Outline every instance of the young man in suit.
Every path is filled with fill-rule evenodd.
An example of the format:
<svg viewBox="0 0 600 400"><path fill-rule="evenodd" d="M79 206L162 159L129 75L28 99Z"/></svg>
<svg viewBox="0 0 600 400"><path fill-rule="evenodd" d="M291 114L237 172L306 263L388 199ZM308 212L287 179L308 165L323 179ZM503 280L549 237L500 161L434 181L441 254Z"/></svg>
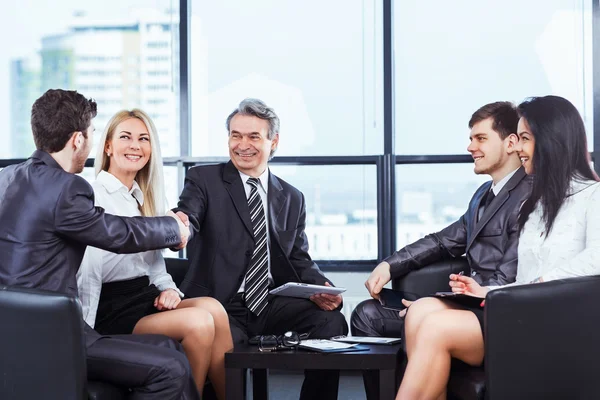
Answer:
<svg viewBox="0 0 600 400"><path fill-rule="evenodd" d="M353 335L400 337L403 329L403 321L398 312L384 309L377 300L382 287L394 278L399 278L410 272L440 260L465 255L471 269L468 273L481 285L502 285L513 282L516 278L518 237L519 233L517 219L520 206L530 193L531 184L522 167L515 146L519 139L516 135L518 116L515 106L509 102L495 102L482 107L473 114L469 122L470 134L470 143L467 149L474 158L474 173L491 175L492 180L485 183L476 191L469 204L467 212L457 221L440 231L429 235L397 251L380 263L371 274L365 284L373 299L360 303L353 312L351 319Z"/></svg>
<svg viewBox="0 0 600 400"><path fill-rule="evenodd" d="M82 172L93 142L94 127L91 122L96 114L96 103L73 91L49 90L33 104L31 123L37 149L28 160L0 171L0 285L43 289L77 296L76 274L88 244L113 252L130 253L185 245L190 230L174 215L152 218L126 218L106 214L103 209L94 207L93 187L75 173ZM100 335L85 324L84 330L87 359L88 379L102 381L129 388L136 399L197 399L198 395L190 371L189 365L178 344L166 337L158 335L118 335L107 337Z"/></svg>
<svg viewBox="0 0 600 400"><path fill-rule="evenodd" d="M381 289L392 279L399 278L414 270L444 259L466 256L471 270L467 272L481 285L503 285L515 281L517 272L518 214L521 205L531 193L531 179L527 177L515 148L518 138L516 134L519 117L515 106L509 102L496 102L485 105L473 113L469 122L470 134L470 143L467 149L473 157L475 174L488 174L492 179L479 187L473 196L465 214L457 221L440 231L429 235L397 251L380 263L372 272L365 285L373 299L362 302L354 310L351 317L352 334L358 336L402 337L405 310L399 312L383 308L378 300ZM376 377L367 370L363 375L368 399L376 397ZM404 300L405 305L409 306L410 302Z"/></svg>
<svg viewBox="0 0 600 400"><path fill-rule="evenodd" d="M234 343L242 343L254 335L283 333L290 330L310 334L310 338L325 338L348 333L347 323L339 311L343 297L323 294L313 296L311 300L268 295L268 290L291 281L322 285L332 285L308 255L308 242L304 231L306 215L304 196L301 192L269 171L268 162L277 148L279 137L279 119L273 110L257 99L245 99L227 118L230 161L224 164L194 167L189 170L177 209L188 215L193 235L188 248L190 268L180 288L190 297L211 296L219 300L229 313ZM339 371L307 371L301 394L302 399L337 399Z"/></svg>

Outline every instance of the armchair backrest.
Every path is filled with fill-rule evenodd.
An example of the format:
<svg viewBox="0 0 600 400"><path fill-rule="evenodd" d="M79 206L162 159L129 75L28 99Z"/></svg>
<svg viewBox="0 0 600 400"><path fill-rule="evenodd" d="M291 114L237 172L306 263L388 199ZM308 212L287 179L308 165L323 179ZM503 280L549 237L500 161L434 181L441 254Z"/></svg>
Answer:
<svg viewBox="0 0 600 400"><path fill-rule="evenodd" d="M83 333L83 323L80 304L75 298L57 293L33 289L0 286L0 399L81 399L86 398L86 371L85 348Z"/></svg>
<svg viewBox="0 0 600 400"><path fill-rule="evenodd" d="M187 272L189 264L188 259L180 258L165 258L166 267L167 271L172 277L176 285L179 286L182 282Z"/></svg>

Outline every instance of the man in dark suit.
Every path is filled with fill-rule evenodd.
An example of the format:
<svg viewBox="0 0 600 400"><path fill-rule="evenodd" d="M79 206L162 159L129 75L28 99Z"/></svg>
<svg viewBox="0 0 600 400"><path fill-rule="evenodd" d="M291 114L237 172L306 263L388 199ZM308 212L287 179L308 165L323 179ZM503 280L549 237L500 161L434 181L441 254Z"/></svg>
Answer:
<svg viewBox="0 0 600 400"><path fill-rule="evenodd" d="M467 149L474 158L474 173L490 175L492 179L479 187L473 196L465 214L457 221L440 231L429 235L397 251L380 263L372 272L365 284L373 299L360 303L352 313L351 326L353 335L366 336L402 337L406 310L399 312L383 308L378 300L380 291L391 279L400 278L411 271L441 260L466 255L470 268L469 274L481 285L504 285L515 281L517 272L518 220L519 208L531 192L531 179L525 173L515 148L518 139L516 132L519 118L515 106L509 102L495 102L482 107L473 114L469 122L470 134L470 143ZM369 372L364 372L366 393L369 399L376 397L376 378ZM409 306L411 302L405 301L405 305Z"/></svg>
<svg viewBox="0 0 600 400"><path fill-rule="evenodd" d="M326 338L347 333L347 324L339 310L342 300L341 296L321 294L313 296L311 300L267 295L268 290L288 282L300 282L322 285L332 285L308 255L308 243L305 231L306 208L303 193L268 171L268 161L277 148L279 137L279 120L276 114L260 100L246 98L227 118L230 160L227 164L194 167L189 170L177 210L189 215L193 236L188 247L190 268L181 286L187 296L211 296L219 300L229 313L234 344L244 342L251 336L263 334L281 334L289 330L310 334L310 338ZM307 371L301 394L301 399L337 399L339 371Z"/></svg>
<svg viewBox="0 0 600 400"><path fill-rule="evenodd" d="M401 277L414 270L446 258L460 257L465 254L470 267L470 275L481 285L503 285L515 281L517 269L517 251L519 231L517 219L520 207L531 191L531 180L526 176L514 147L519 138L515 134L519 117L513 104L509 102L497 102L483 106L473 114L469 122L470 134L470 144L467 149L473 156L475 174L489 174L493 180L485 183L476 191L465 214L457 221L440 231L429 235L397 251L380 263L371 274L365 284L374 300L368 300L356 306L351 319L352 331L354 335L400 337L403 327L403 321L398 312L384 309L377 300L382 287L392 279Z"/></svg>
<svg viewBox="0 0 600 400"><path fill-rule="evenodd" d="M94 129L91 120L96 114L96 103L73 91L49 90L33 104L31 122L37 149L28 160L0 171L0 284L19 287L38 288L77 296L76 274L88 245L119 253L131 253L184 245L190 232L175 215L152 218L126 218L105 214L103 209L95 207L92 187L82 178L74 174L82 171L90 151ZM199 398L189 370L189 365L179 345L166 337L155 335L118 335L109 337L101 336L86 324L84 328L88 378L131 388L133 399L163 399Z"/></svg>

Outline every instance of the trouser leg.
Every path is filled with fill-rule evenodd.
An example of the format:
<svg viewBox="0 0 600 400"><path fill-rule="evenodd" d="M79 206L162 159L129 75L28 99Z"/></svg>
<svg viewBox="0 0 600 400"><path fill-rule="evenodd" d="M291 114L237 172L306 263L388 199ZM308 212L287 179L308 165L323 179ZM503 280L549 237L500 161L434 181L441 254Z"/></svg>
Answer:
<svg viewBox="0 0 600 400"><path fill-rule="evenodd" d="M88 379L102 381L119 386L130 388L132 392L131 399L140 400L173 400L182 398L191 400L199 398L191 373L190 366L178 343L165 336L159 335L116 335L99 339L87 348L87 359Z"/></svg>

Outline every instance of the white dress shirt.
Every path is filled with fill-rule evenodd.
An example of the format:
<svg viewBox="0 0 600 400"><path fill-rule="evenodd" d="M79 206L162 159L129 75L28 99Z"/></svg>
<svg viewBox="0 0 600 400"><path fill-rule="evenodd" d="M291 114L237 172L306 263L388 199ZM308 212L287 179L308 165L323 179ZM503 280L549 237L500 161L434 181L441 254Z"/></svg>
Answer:
<svg viewBox="0 0 600 400"><path fill-rule="evenodd" d="M269 283L272 284L273 280L271 272L270 253L270 237L269 230L268 207L268 186L269 172L268 168L259 176L259 184L257 187L258 192L262 202L266 221L267 245L267 255L268 277ZM246 183L250 176L245 174L238 170L240 176L245 190L246 198L248 199L252 190L252 186ZM244 278L237 293L244 292L245 288L245 280Z"/></svg>
<svg viewBox="0 0 600 400"><path fill-rule="evenodd" d="M502 189L506 184L509 181L519 168L518 168L508 174L497 183L496 184L492 184L491 190L492 190L495 196L497 196Z"/></svg>
<svg viewBox="0 0 600 400"><path fill-rule="evenodd" d="M542 208L539 202L530 215L519 238L518 253L518 269L515 283L503 286L494 286L489 289L529 283L540 277L545 281L549 281L566 278L600 274L600 183L593 181L572 180L568 196L563 203L557 215L549 235L545 237L545 226L542 216Z"/></svg>
<svg viewBox="0 0 600 400"><path fill-rule="evenodd" d="M162 252L158 250L131 254L116 254L90 246L88 245L81 266L77 274L79 296L82 306L83 318L90 327L94 327L99 300L101 292L102 283L128 280L148 275L151 284L155 285L159 290L174 289L183 297L183 293L178 290L171 277L167 272ZM143 204L143 194L136 181L134 181L131 191L113 175L105 171L101 171L92 185L95 197L95 205L104 208L107 213L128 217L141 216L139 205Z"/></svg>

